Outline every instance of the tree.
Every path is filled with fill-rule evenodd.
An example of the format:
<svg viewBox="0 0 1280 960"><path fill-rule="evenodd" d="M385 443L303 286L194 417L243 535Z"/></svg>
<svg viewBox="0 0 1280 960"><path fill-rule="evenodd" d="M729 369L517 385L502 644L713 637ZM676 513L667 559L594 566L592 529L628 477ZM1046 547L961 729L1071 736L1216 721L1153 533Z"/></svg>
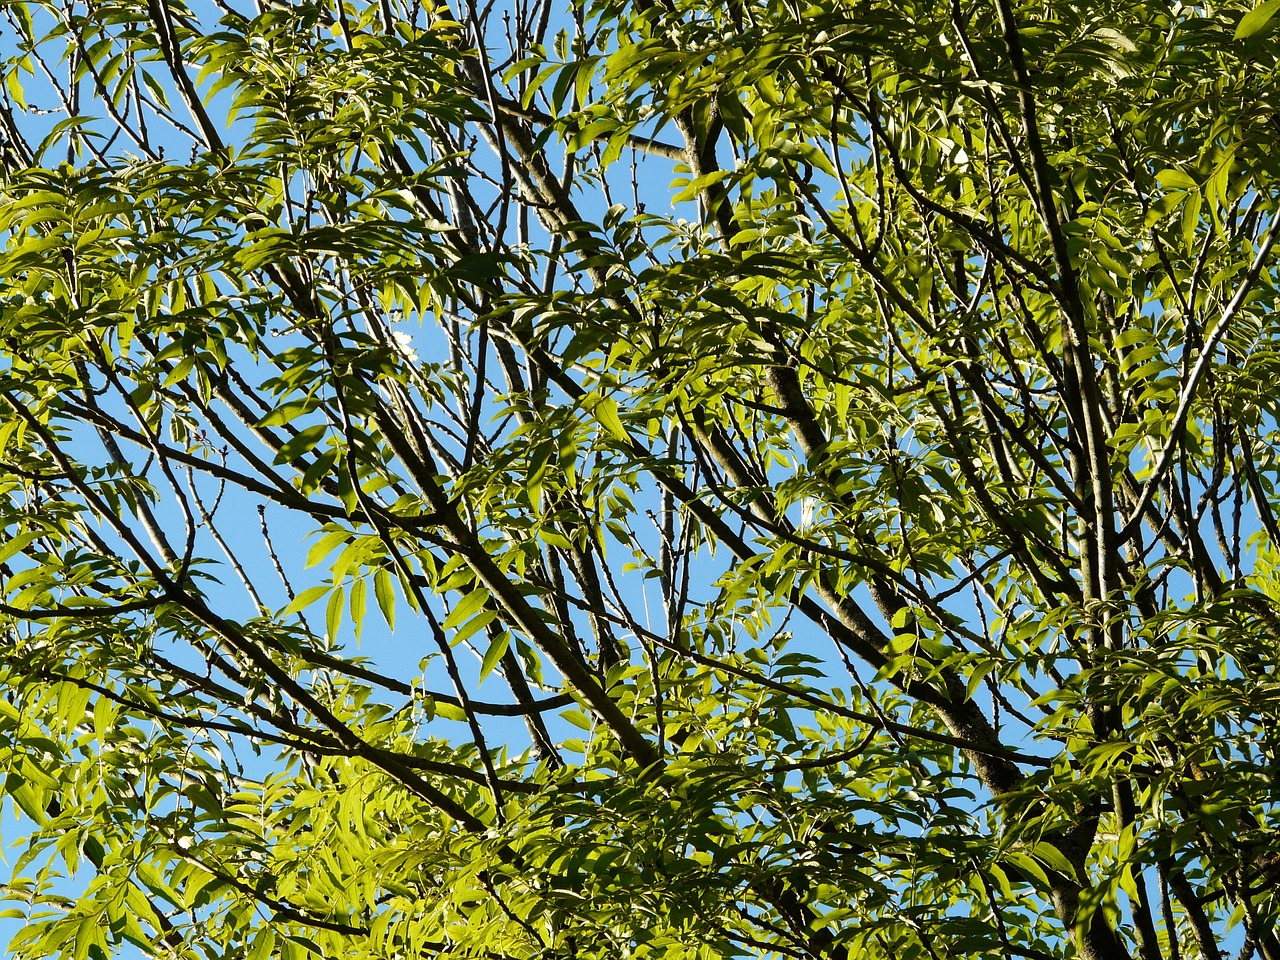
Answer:
<svg viewBox="0 0 1280 960"><path fill-rule="evenodd" d="M1212 5L935 0L606 0L448 6L407 0L232 3L5 2L0 303L0 429L3 794L25 821L7 897L20 920L13 957L656 957L1280 959L1280 778L1277 271L1277 1Z"/></svg>

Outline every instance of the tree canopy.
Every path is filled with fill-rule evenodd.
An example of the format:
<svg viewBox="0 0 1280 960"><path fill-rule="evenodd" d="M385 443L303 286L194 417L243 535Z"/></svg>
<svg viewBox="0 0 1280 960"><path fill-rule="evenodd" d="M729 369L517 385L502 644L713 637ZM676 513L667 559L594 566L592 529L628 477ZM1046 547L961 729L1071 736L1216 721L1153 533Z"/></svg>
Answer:
<svg viewBox="0 0 1280 960"><path fill-rule="evenodd" d="M1124 0L516 0L509 4L403 0L5 0L0 45L0 760L13 876L2 890L20 958L658 958L1280 960L1280 695L1278 210L1280 2Z"/></svg>

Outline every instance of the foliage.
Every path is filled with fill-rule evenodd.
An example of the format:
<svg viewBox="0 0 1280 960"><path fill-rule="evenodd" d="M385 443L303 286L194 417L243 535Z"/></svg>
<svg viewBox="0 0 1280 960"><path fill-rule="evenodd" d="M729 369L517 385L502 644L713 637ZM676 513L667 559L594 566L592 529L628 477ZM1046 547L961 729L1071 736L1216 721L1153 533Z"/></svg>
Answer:
<svg viewBox="0 0 1280 960"><path fill-rule="evenodd" d="M8 897L13 957L598 957L1085 958L1280 957L1278 400L1276 0L1261 5L993 0L589 0L472 6L402 0L5 2L0 186L0 757L7 808L24 818Z"/></svg>

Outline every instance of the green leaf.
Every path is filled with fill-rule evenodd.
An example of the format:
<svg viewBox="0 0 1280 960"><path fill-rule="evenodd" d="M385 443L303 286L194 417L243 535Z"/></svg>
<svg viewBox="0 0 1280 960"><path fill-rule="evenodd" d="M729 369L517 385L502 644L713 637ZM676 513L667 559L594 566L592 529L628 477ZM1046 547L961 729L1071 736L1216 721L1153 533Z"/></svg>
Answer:
<svg viewBox="0 0 1280 960"><path fill-rule="evenodd" d="M487 626L498 618L498 613L494 610L483 610L456 628L450 640L451 645L456 646L463 643L482 629Z"/></svg>
<svg viewBox="0 0 1280 960"><path fill-rule="evenodd" d="M275 935L269 927L264 927L257 930L254 934L248 951L246 955L246 960L266 960L273 956L276 940Z"/></svg>
<svg viewBox="0 0 1280 960"><path fill-rule="evenodd" d="M484 654L478 678L483 681L492 671L507 651L510 641L510 631L502 630L497 632L491 640Z"/></svg>
<svg viewBox="0 0 1280 960"><path fill-rule="evenodd" d="M1280 0L1264 0L1258 6L1244 15L1237 26L1234 35L1237 40L1244 39L1259 35L1268 29L1270 22L1280 7Z"/></svg>
<svg viewBox="0 0 1280 960"><path fill-rule="evenodd" d="M582 730L590 731L593 727L591 719L584 714L581 710L571 709L560 712L560 717Z"/></svg>
<svg viewBox="0 0 1280 960"><path fill-rule="evenodd" d="M374 574L374 591L376 600L381 613L388 627L393 630L395 626L395 590L392 575L384 568L378 568Z"/></svg>
<svg viewBox="0 0 1280 960"><path fill-rule="evenodd" d="M305 428L282 444L274 459L273 463L277 465L296 461L312 450L326 434L328 430L328 424L317 424Z"/></svg>
<svg viewBox="0 0 1280 960"><path fill-rule="evenodd" d="M17 535L17 536L0 546L0 563L6 562L23 551L33 542L43 535L41 532L30 531Z"/></svg>
<svg viewBox="0 0 1280 960"><path fill-rule="evenodd" d="M350 593L350 613L357 640L361 637L367 602L367 583L364 578L353 580Z"/></svg>
<svg viewBox="0 0 1280 960"><path fill-rule="evenodd" d="M345 590L343 586L339 585L331 592L326 612L326 633L329 639L336 642L338 638L344 610Z"/></svg>
<svg viewBox="0 0 1280 960"><path fill-rule="evenodd" d="M590 414L616 439L625 442L629 441L630 437L618 412L618 407L615 401L607 397L593 397L584 401Z"/></svg>
<svg viewBox="0 0 1280 960"><path fill-rule="evenodd" d="M467 594L455 605L446 618L443 625L446 630L453 629L465 622L475 613L485 606L489 600L490 595L487 589L480 587Z"/></svg>
<svg viewBox="0 0 1280 960"><path fill-rule="evenodd" d="M285 618L301 611L329 593L332 588L332 585L315 585L304 590L299 594L276 615L281 618Z"/></svg>
<svg viewBox="0 0 1280 960"><path fill-rule="evenodd" d="M1004 854L1004 859L1011 864L1033 884L1039 892L1047 893L1051 887L1048 877L1041 866L1029 855L1016 851L1009 851Z"/></svg>
<svg viewBox="0 0 1280 960"><path fill-rule="evenodd" d="M1181 170L1166 168L1156 174L1157 181L1164 187L1171 190L1194 190L1199 188L1198 182ZM1280 2L1280 0L1269 0L1269 2Z"/></svg>
<svg viewBox="0 0 1280 960"><path fill-rule="evenodd" d="M347 542L351 537L351 532L343 529L329 531L312 546L308 552L306 560L306 567L316 566L336 547Z"/></svg>
<svg viewBox="0 0 1280 960"><path fill-rule="evenodd" d="M1079 880L1074 867L1060 851L1052 844L1041 841L1033 845L1032 852L1034 856L1054 870L1078 884Z"/></svg>

